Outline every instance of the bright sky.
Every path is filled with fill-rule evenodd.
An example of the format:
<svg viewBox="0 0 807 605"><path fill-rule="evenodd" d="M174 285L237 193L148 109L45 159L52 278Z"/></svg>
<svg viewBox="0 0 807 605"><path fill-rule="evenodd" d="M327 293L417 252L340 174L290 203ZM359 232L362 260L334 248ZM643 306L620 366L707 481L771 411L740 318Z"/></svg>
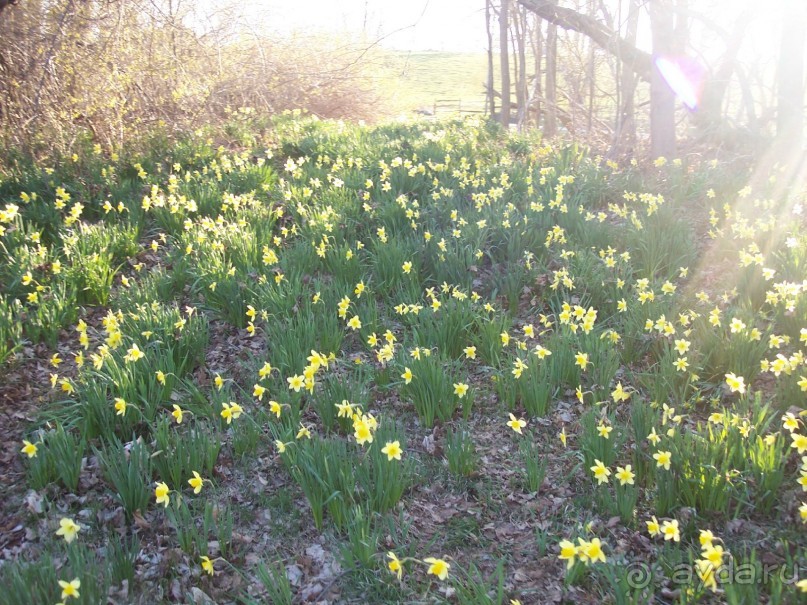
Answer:
<svg viewBox="0 0 807 605"><path fill-rule="evenodd" d="M368 42L379 40L383 47L401 50L430 50L464 52L484 52L486 48L485 17L485 0L184 0L199 9L207 5L236 3L249 26L286 36L295 32L301 34L346 34L353 38L363 35ZM739 60L758 65L772 60L778 50L782 8L787 5L807 6L807 0L767 0L767 5L757 0L697 0L697 9L710 17L713 22L729 30L744 7L754 8L752 26L747 30ZM693 21L691 57L712 66L719 59L725 47L725 41L713 31ZM646 51L650 48L649 25L646 8L642 11L638 44ZM615 2L607 2L609 8L614 9ZM494 27L494 40L498 36Z"/></svg>
<svg viewBox="0 0 807 605"><path fill-rule="evenodd" d="M370 41L383 38L382 46L404 50L434 50L482 52L486 47L484 0L293 0L257 0L248 5L260 11L261 24L268 29L286 33L291 30L309 33L322 32L335 32L364 33Z"/></svg>

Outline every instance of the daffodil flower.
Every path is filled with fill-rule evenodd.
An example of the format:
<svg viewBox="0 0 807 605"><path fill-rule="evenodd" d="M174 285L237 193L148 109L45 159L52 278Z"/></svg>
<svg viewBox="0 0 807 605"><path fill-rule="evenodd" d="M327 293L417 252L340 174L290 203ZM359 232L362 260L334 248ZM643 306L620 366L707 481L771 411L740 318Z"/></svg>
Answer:
<svg viewBox="0 0 807 605"><path fill-rule="evenodd" d="M506 423L510 428L517 433L522 434L522 428L526 427L526 420L516 418L511 412L509 415L510 420Z"/></svg>
<svg viewBox="0 0 807 605"><path fill-rule="evenodd" d="M433 575L444 581L448 576L450 565L445 560L432 557L424 558L424 563L430 564L427 573Z"/></svg>
<svg viewBox="0 0 807 605"><path fill-rule="evenodd" d="M80 526L71 519L69 518L62 518L60 521L60 528L57 530L56 535L62 536L67 544L71 543L74 540L76 535L80 530Z"/></svg>
<svg viewBox="0 0 807 605"><path fill-rule="evenodd" d="M402 450L400 446L400 442L398 440L390 442L387 442L385 447L380 451L388 457L388 461L397 460L401 460Z"/></svg>

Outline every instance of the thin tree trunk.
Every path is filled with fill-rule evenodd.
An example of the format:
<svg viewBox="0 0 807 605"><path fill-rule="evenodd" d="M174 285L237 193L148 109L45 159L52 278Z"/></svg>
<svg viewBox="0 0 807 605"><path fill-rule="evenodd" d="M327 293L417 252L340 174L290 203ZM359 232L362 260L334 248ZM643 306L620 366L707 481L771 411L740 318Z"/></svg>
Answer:
<svg viewBox="0 0 807 605"><path fill-rule="evenodd" d="M747 29L751 21L752 11L745 10L738 18L731 33L726 35L726 48L719 67L712 77L705 83L700 100L700 105L694 116L694 121L700 132L701 137L709 138L716 131L724 120L723 110L724 100L733 74L737 69L737 56L744 40ZM752 133L756 128L755 119L749 121L748 126ZM741 79L741 87L744 103L747 99ZM752 117L754 109L753 104L745 109L750 109Z"/></svg>
<svg viewBox="0 0 807 605"><path fill-rule="evenodd" d="M636 140L635 107L634 99L635 97L636 79L634 71L630 65L622 60L621 54L618 61L620 73L618 87L620 100L618 109L614 139L614 147L616 152L629 151L634 147ZM639 14L639 0L628 0L628 12L625 36L625 41L632 45L636 44Z"/></svg>
<svg viewBox="0 0 807 605"><path fill-rule="evenodd" d="M639 49L633 44L628 43L615 32L600 22L572 9L557 6L557 0L517 0L520 4L543 19L550 23L563 28L581 33L589 37L599 46L612 54L618 51L623 61L629 64L640 78L650 82L652 67L652 58L650 54Z"/></svg>
<svg viewBox="0 0 807 605"><path fill-rule="evenodd" d="M487 81L486 110L491 117L495 114L494 74L493 51L493 37L491 27L491 15L492 11L491 0L486 0L485 12L487 40L488 44L487 49L488 68Z"/></svg>
<svg viewBox="0 0 807 605"><path fill-rule="evenodd" d="M589 48L587 72L588 88L588 97L587 120L586 129L588 142L590 143L592 133L595 105L596 83L596 67L595 63L596 59L594 44L590 39L586 39ZM595 18L596 9L594 2L590 2L589 9L591 13L591 17Z"/></svg>
<svg viewBox="0 0 807 605"><path fill-rule="evenodd" d="M557 131L557 93L556 82L557 60L557 25L549 21L547 28L546 49L545 99L546 109L543 132L546 137L551 137L555 135Z"/></svg>
<svg viewBox="0 0 807 605"><path fill-rule="evenodd" d="M543 34L540 20L534 19L535 23L533 29L534 36L533 41L533 50L535 63L534 66L534 76L532 97L534 105L534 122L537 126L540 122L541 110L541 91L542 93L541 79L543 47Z"/></svg>
<svg viewBox="0 0 807 605"><path fill-rule="evenodd" d="M654 65L651 77L651 104L650 111L651 133L651 153L653 157L674 157L676 153L675 126L675 94L665 80L658 68ZM650 12L654 59L671 56L674 46L674 24L672 0L654 0L650 5Z"/></svg>
<svg viewBox="0 0 807 605"><path fill-rule="evenodd" d="M526 39L527 35L526 10L522 7L516 7L519 9L515 14L516 18L515 22L516 26L517 40L517 58L518 64L516 90L517 106L517 121L519 129L523 127L527 118L527 99L528 95L527 86L526 61Z"/></svg>
<svg viewBox="0 0 807 605"><path fill-rule="evenodd" d="M500 122L506 129L509 124L511 106L510 95L510 79L509 56L508 40L509 20L509 13L508 8L509 0L502 0L499 15L500 56L501 70L501 105Z"/></svg>

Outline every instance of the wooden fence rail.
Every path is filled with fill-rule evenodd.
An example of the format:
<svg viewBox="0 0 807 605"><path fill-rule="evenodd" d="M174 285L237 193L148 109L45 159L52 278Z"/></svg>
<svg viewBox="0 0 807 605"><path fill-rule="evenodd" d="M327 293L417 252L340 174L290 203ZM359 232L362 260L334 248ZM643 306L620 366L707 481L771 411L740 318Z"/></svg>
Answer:
<svg viewBox="0 0 807 605"><path fill-rule="evenodd" d="M463 108L462 99L436 99L433 104L433 114L444 113L476 114L480 114L484 113L484 104L480 105L476 103L469 104L466 102L465 108Z"/></svg>

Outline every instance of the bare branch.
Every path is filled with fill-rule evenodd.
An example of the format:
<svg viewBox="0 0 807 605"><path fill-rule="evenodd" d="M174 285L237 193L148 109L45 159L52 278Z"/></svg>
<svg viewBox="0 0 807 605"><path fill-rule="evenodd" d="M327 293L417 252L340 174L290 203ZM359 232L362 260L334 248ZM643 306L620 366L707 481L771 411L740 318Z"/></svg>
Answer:
<svg viewBox="0 0 807 605"><path fill-rule="evenodd" d="M580 13L572 9L558 6L549 0L517 0L520 4L543 19L564 29L571 30L584 34L605 50L612 54L618 54L625 65L629 66L638 76L644 80L649 81L652 73L652 59L650 54L639 49L634 45L622 38L618 33L591 17Z"/></svg>

